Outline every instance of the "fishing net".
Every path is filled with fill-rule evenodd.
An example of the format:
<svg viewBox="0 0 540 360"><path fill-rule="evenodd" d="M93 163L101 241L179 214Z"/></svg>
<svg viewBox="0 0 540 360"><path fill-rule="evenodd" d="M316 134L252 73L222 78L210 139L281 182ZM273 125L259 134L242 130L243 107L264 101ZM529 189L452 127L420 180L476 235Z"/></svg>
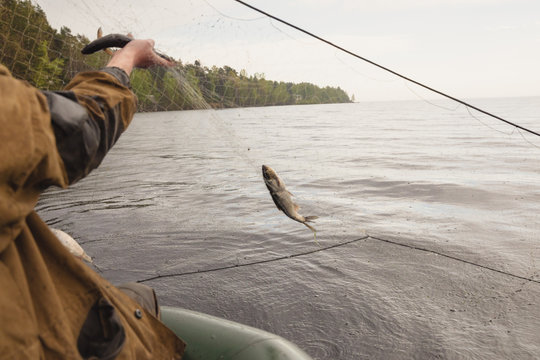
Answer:
<svg viewBox="0 0 540 360"><path fill-rule="evenodd" d="M277 79L267 79L264 73L256 69L246 70L248 64L236 53L241 52L241 37L250 37L253 28L243 23L252 19L229 19L205 2L182 4L182 11L174 10L165 5L158 10L150 10L133 4L127 7L114 3L108 8L80 3L70 3L42 2L43 9L49 7L58 26L54 29L42 8L29 1L4 1L2 5L2 51L0 60L16 76L24 79L41 88L53 90L62 88L77 72L103 67L110 56L102 52L88 56L81 55L81 48L95 38L97 29L101 27L108 33L132 33L138 36L150 37L161 34L157 45L177 59L177 65L172 69L155 68L150 71L136 71L132 78L132 86L138 97L140 111L158 111L279 105L351 102L349 95L338 87L327 86L335 84L313 84L299 79L284 79L277 74ZM264 56L272 55L265 62L283 61L283 66L303 67L281 49L264 49ZM169 13L170 24L155 26L165 12ZM230 44L219 49L212 48L207 39ZM86 14L84 21L71 23L70 18ZM123 13L121 22L109 14L118 11ZM77 27L74 32L66 24ZM190 17L199 12L196 19ZM262 70L265 65L258 65Z"/></svg>
<svg viewBox="0 0 540 360"><path fill-rule="evenodd" d="M178 61L175 67L135 70L130 79L141 112L98 170L67 193L52 189L37 208L48 223L75 235L110 279L152 281L174 305L186 300L216 314L245 312L244 322L281 330L309 348L316 358L356 359L361 347L372 353L391 348L380 339L392 339L414 329L419 314L380 325L367 339L343 325L337 332L343 344L327 344L302 337L303 329L286 331L267 314L288 310L272 308L262 316L251 306L273 299L272 282L293 293L292 282L322 297L309 304L319 316L331 308L340 313L322 319L305 333L324 333L326 325L374 303L352 303L352 299L370 288L369 296L384 305L406 293L413 309L418 302L430 307L429 299L450 297L473 314L485 299L480 295L464 294L463 287L475 286L490 294L490 299L512 299L538 283L538 210L540 177L535 169L539 142L535 136L406 81L232 1L162 1L153 6L141 1L116 1L2 0L0 7L0 60L15 76L43 89L62 89L77 72L104 67L110 56L103 52L82 56L80 49L95 38L98 30L155 39L156 49ZM308 229L277 211L264 185L260 165L271 165L282 177L304 215L316 215L317 243ZM382 58L389 66L398 57L408 66L414 57L405 38L372 37L335 37L340 45ZM479 106L534 130L540 110L538 98L476 99ZM440 58L441 67L423 75L429 79L444 71L464 74L463 85L452 88L459 94L467 94L467 84L475 74L462 64L447 64ZM500 304L493 315L518 324L521 318L503 311ZM489 284L496 282L517 284L510 290L493 291ZM210 302L224 294L237 300L241 305ZM401 333L375 336L391 322ZM303 313L305 303L291 304L292 319ZM483 284L473 283L461 269L468 269ZM360 323L378 324L385 315L378 315ZM295 2L288 11L309 10ZM140 261L154 251L158 261ZM179 281L196 290L180 292ZM395 314L392 304L380 314ZM404 101L379 102L387 96ZM494 78L474 78L492 85ZM338 299L330 292L352 295ZM338 353L349 346L358 352ZM251 291L240 287L248 279ZM206 303L196 296L204 291ZM439 294L427 291L441 286ZM463 302L474 297L475 304ZM198 287L201 281L212 285ZM322 32L331 30L321 24Z"/></svg>
<svg viewBox="0 0 540 360"><path fill-rule="evenodd" d="M280 105L349 104L357 99L372 100L390 92L396 97L423 99L426 120L418 120L406 113L419 110L406 105L398 112L389 112L391 121L401 121L413 130L417 140L424 143L427 153L435 138L441 139L462 125L503 138L525 140L526 147L535 146L533 137L475 110L438 95L346 54L313 37L234 2L212 1L161 2L159 6L151 7L137 3L109 2L105 3L3 0L0 9L0 60L15 76L43 89L55 90L64 87L77 72L104 67L111 56L102 51L85 57L80 49L97 37L97 30L102 29L104 33L131 33L136 37L155 38L157 50L175 58L175 67L133 71L131 81L140 112L191 110L212 110L194 131L201 137L211 133L224 139L226 145L254 179L260 176L260 165L268 161L276 165L296 182L305 173L311 180L320 175L338 183L339 191L323 189L316 179L307 184L313 189L306 191L296 190L309 211L325 215L319 221L333 229L337 226L350 237L363 238L366 226L358 226L358 216L370 206L381 206L379 201L366 200L366 205L359 208L353 206L358 200L355 193L347 190L355 182L346 178L361 178L361 184L374 187L363 194L378 194L391 185L402 186L413 195L418 191L411 183L433 180L432 174L418 173L403 183L387 183L385 177L402 171L394 166L372 168L373 173L358 171L355 159L384 163L388 160L371 153L371 145L347 147L352 143L371 142L365 134L371 134L377 138L377 144L399 140L405 128L392 133L387 125L362 118L362 111L371 116L387 109L386 105L365 102L363 107L352 107L340 113L336 108L319 109L306 107L301 115L275 110L254 110L252 115L264 121L275 121L278 126L265 128L262 140L255 145L250 142L248 133L231 122L228 114L213 110L224 109L274 107ZM293 162L287 154L300 151L289 143L302 136L302 126L282 118L289 116L309 117L320 112L329 114L315 119L323 132L327 123L334 122L332 136L305 138L301 156ZM342 158L351 166L337 163L321 154L326 150L344 153L362 151L362 155ZM451 129L442 124L427 131L429 117L452 116ZM382 44L367 37L361 39L365 52L380 52ZM501 115L516 115L515 109L487 101L489 105ZM335 234L326 234L330 247L345 239ZM439 213L442 217L442 210L431 207L425 214ZM291 151L273 154L273 148L286 149ZM411 160L410 169L417 170L420 165ZM522 120L526 123L532 120L528 111ZM406 223L407 211L398 216ZM371 225L380 231L387 226ZM522 150L518 148L513 156L519 156ZM341 208L337 213L328 206ZM344 210L352 205L352 214ZM401 151L398 144L392 151ZM328 173L339 174L336 179ZM346 46L348 39L341 38ZM415 231L405 231L410 236Z"/></svg>

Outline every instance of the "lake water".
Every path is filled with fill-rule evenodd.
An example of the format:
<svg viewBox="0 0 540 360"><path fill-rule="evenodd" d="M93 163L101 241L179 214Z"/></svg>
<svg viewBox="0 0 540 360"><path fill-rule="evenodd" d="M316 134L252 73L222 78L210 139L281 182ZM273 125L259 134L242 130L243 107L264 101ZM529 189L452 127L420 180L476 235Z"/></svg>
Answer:
<svg viewBox="0 0 540 360"><path fill-rule="evenodd" d="M38 213L53 227L67 231L80 242L106 277L114 283L141 280L156 289L162 304L188 308L268 330L294 342L316 359L539 358L540 354L540 139L517 132L513 128L447 102L406 102L276 107L139 114L97 171L68 190L51 189L39 200ZM274 168L294 195L302 215L316 215L317 244L310 230L277 211L260 176L262 163ZM525 126L540 130L540 98L472 100L477 105Z"/></svg>

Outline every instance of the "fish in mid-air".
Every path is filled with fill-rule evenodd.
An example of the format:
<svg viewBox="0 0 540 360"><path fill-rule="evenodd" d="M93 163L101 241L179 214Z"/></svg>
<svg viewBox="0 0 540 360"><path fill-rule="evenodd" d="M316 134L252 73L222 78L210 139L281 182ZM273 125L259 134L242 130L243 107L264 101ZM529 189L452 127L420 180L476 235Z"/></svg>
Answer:
<svg viewBox="0 0 540 360"><path fill-rule="evenodd" d="M291 198L292 194L286 188L285 184L277 174L271 167L262 164L262 170L264 181L277 208L283 212L292 219L303 224L311 230L314 234L316 240L316 229L309 225L308 223L318 218L318 216L308 216L304 217L297 212L300 208Z"/></svg>

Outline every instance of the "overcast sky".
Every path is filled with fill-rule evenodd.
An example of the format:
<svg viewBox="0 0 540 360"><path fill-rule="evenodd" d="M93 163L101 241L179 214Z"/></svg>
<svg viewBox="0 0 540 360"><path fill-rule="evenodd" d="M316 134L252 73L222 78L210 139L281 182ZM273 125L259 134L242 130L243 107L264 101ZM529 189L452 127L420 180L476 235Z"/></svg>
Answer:
<svg viewBox="0 0 540 360"><path fill-rule="evenodd" d="M248 0L251 4L380 64L459 98L522 96L540 96L540 0L534 0ZM67 26L75 33L82 33L93 39L98 27L103 27L104 33L131 32L137 37L156 39L156 48L186 62L200 59L204 66L228 65L239 70L246 69L249 74L264 73L267 79L298 82L307 81L320 85L340 86L359 101L408 99L437 97L363 62L244 7L233 0L165 0L161 1L123 0L37 0L54 27Z"/></svg>

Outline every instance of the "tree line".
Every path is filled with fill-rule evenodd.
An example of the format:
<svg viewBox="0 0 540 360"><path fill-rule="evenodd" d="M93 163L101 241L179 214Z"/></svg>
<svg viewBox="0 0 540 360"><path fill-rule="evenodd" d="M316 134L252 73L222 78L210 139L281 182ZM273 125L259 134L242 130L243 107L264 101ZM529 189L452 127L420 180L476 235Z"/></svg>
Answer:
<svg viewBox="0 0 540 360"><path fill-rule="evenodd" d="M267 80L263 74L248 75L245 70L238 71L228 66L219 67L215 66L209 67L203 66L199 61L183 64L179 58L175 67L169 69L154 68L149 71L134 71L131 78L132 87L138 98L139 111L156 111L279 105L337 103L352 102L347 93L338 87L322 87L309 83L297 83ZM14 76L26 80L40 89L57 90L65 86L77 72L101 68L107 63L110 56L102 52L86 56L81 55L81 50L90 40L84 36L72 34L69 28L63 27L58 31L49 24L43 10L29 0L0 0L0 62L8 68Z"/></svg>

